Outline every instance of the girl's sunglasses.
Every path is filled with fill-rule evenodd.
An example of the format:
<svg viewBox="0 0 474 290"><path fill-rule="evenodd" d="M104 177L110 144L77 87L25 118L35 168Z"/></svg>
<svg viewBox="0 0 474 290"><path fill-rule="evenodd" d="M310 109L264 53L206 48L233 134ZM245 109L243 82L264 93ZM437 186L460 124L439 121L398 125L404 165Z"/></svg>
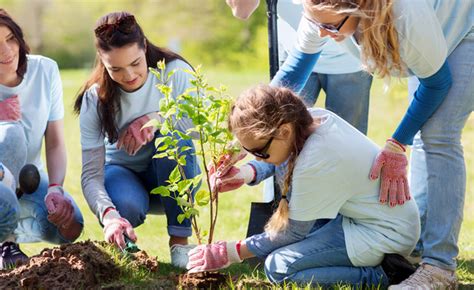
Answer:
<svg viewBox="0 0 474 290"><path fill-rule="evenodd" d="M329 32L334 34L338 34L340 30L350 16L348 15L343 19L341 23L336 26L334 25L321 23L314 20L310 17L304 13L303 12L303 17L305 18L320 29L323 29Z"/></svg>
<svg viewBox="0 0 474 290"><path fill-rule="evenodd" d="M256 157L263 159L268 159L270 156L267 152L273 140L273 138L272 136L262 148L253 149L249 149L243 146L241 147L244 149L249 153L255 156Z"/></svg>
<svg viewBox="0 0 474 290"><path fill-rule="evenodd" d="M128 15L111 24L107 23L101 25L94 30L96 37L97 37L105 41L109 41L115 32L118 31L124 34L128 34L132 33L135 29L136 23L134 15Z"/></svg>

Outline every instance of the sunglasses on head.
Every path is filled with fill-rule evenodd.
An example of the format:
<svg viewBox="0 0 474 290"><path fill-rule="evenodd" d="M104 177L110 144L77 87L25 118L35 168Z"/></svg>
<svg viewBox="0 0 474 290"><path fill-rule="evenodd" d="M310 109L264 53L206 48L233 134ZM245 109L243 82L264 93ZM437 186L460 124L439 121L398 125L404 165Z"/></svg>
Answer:
<svg viewBox="0 0 474 290"><path fill-rule="evenodd" d="M256 157L263 159L268 159L270 156L267 152L269 148L270 147L274 137L271 137L267 142L262 148L253 149L249 149L243 146L241 147L245 150Z"/></svg>
<svg viewBox="0 0 474 290"><path fill-rule="evenodd" d="M305 13L303 13L303 17L305 18L320 29L323 29L331 33L337 34L348 19L349 17L349 15L348 15L343 19L341 23L336 26L331 24L326 24L318 22L314 20Z"/></svg>
<svg viewBox="0 0 474 290"><path fill-rule="evenodd" d="M129 15L124 17L123 17L118 20L114 23L106 23L101 25L94 30L96 37L100 38L106 41L110 40L113 34L118 31L124 34L128 34L132 33L135 29L136 22L134 15Z"/></svg>

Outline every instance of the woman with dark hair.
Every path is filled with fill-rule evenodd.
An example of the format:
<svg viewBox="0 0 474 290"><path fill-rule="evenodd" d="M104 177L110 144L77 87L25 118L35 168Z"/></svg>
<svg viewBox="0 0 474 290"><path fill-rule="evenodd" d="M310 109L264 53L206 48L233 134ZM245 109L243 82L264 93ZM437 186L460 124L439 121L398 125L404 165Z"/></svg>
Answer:
<svg viewBox="0 0 474 290"><path fill-rule="evenodd" d="M151 189L164 184L177 163L166 158L153 159L156 150L154 139L161 135L159 131L150 127L140 130L150 119L162 120L159 114L159 102L164 96L156 87L161 81L148 72L148 67L157 67L157 61L165 60L166 66L163 76L175 70L168 83L173 87L172 95L176 97L188 88L190 75L182 70L193 69L182 57L166 49L155 46L146 38L134 16L126 12L118 12L108 14L100 18L95 29L95 43L97 50L96 66L80 92L75 104L75 109L80 115L81 140L83 161L82 184L83 192L90 207L104 227L105 239L121 248L125 246L127 237L133 241L137 239L133 229L143 223L150 208L161 204L166 212L172 265L184 267L187 261L188 239L192 232L189 218L179 224L177 217L182 212L174 199L150 194ZM187 177L195 177L199 171L195 158L193 143L189 140L180 140L179 147L190 146L186 156L187 164L184 169ZM191 120L179 121L177 126L184 131L192 125Z"/></svg>
<svg viewBox="0 0 474 290"><path fill-rule="evenodd" d="M22 30L4 9L0 9L0 161L4 167L0 172L0 269L16 263L17 260L27 260L26 256L19 248L17 243L44 241L54 243L65 243L74 241L82 232L83 220L80 211L70 195L66 193L62 187L66 171L66 150L64 141L63 124L64 112L61 81L57 64L52 60L42 56L29 54L29 48L24 39ZM4 176L3 172L9 168L14 179L18 181L20 168L27 163L31 163L40 169L41 182L36 192L17 199L13 186L6 186L3 180ZM47 174L41 161L41 150L43 138L45 142Z"/></svg>

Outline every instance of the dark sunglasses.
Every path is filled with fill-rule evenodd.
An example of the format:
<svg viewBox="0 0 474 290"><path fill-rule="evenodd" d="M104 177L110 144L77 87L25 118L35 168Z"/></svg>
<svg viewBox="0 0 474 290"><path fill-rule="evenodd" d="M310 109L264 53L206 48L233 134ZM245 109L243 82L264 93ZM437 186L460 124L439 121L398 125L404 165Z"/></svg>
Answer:
<svg viewBox="0 0 474 290"><path fill-rule="evenodd" d="M244 149L249 153L255 156L256 157L263 159L268 159L270 156L267 152L269 148L270 147L274 137L271 137L267 142L262 148L253 149L249 149L243 146L241 147Z"/></svg>
<svg viewBox="0 0 474 290"><path fill-rule="evenodd" d="M321 23L314 20L304 13L303 12L303 17L307 19L309 21L316 26L321 29L323 29L331 33L337 34L348 19L350 17L349 15L344 18L341 23L336 26L334 25Z"/></svg>
<svg viewBox="0 0 474 290"><path fill-rule="evenodd" d="M136 23L134 15L128 15L111 24L107 23L101 25L94 30L96 37L106 41L110 40L114 33L118 31L124 34L128 34L132 33L135 29Z"/></svg>

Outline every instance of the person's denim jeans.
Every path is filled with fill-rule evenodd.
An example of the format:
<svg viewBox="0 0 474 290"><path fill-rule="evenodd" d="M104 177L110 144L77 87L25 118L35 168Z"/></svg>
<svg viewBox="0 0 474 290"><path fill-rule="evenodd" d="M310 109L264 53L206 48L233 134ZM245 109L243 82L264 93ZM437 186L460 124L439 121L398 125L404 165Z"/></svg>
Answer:
<svg viewBox="0 0 474 290"><path fill-rule="evenodd" d="M150 191L156 187L168 184L169 175L176 166L176 162L167 158L153 158L150 163L146 171L137 173L123 166L114 164L107 164L105 167L105 186L109 195L121 216L128 220L134 228L144 223L147 213L149 213L151 207L158 208L158 204L162 206L167 218L167 231L170 236L184 237L188 237L192 235L191 223L189 219L185 219L182 223L178 222L177 217L182 211L175 200L170 197L162 197L159 195L151 194ZM197 163L193 144L191 140L181 140L177 146L189 146L193 149L187 151L186 160L186 165L184 171L187 178L192 178L199 174L200 170Z"/></svg>
<svg viewBox="0 0 474 290"><path fill-rule="evenodd" d="M325 220L316 224L312 231L305 239L293 244L275 250L268 255L265 260L265 272L269 280L274 283L294 282L302 286L309 284L323 286L330 286L339 283L349 284L355 286L379 285L384 286L388 285L388 279L381 266L367 267L356 267L352 265L347 253L342 223L342 216L340 215L332 220Z"/></svg>
<svg viewBox="0 0 474 290"><path fill-rule="evenodd" d="M463 211L466 186L466 171L461 140L461 134L466 122L474 108L474 32L471 32L447 58L453 79L453 84L445 100L437 110L424 125L415 138L413 143L410 164L410 184L412 194L416 201L419 208L422 228L420 240L413 255L421 255L424 263L428 263L446 269L455 270L456 266L455 259L459 251L457 244L463 216ZM408 85L411 98L419 83L416 78L410 78Z"/></svg>
<svg viewBox="0 0 474 290"><path fill-rule="evenodd" d="M48 211L44 202L44 198L47 193L49 183L47 173L40 169L41 180L37 191L31 194L25 194L18 200L15 193L10 189L0 184L0 242L13 234L17 243L48 242L58 244L72 242L61 236L56 226L47 220ZM14 168L12 173L18 175L20 169L24 164L26 157L26 141L22 126L18 123L0 123L0 157L6 166ZM64 193L71 201L74 207L76 220L83 224L83 217L77 205L69 194Z"/></svg>
<svg viewBox="0 0 474 290"><path fill-rule="evenodd" d="M44 200L46 195L49 182L47 174L44 171L40 171L41 180L37 191L31 194L25 194L19 199L20 209L20 216L17 227L14 233L16 237L16 241L19 243L48 242L58 244L73 242L62 237L59 232L56 226L48 221L47 218L48 212ZM79 223L84 224L82 214L78 206L69 193L65 192L65 196L70 200L74 208L75 218Z"/></svg>
<svg viewBox="0 0 474 290"><path fill-rule="evenodd" d="M307 106L313 107L318 98L322 88L326 94L326 99L325 108L335 113L348 122L364 134L367 134L369 101L370 91L372 80L372 76L364 71L341 74L324 74L312 72L306 84L301 93Z"/></svg>

